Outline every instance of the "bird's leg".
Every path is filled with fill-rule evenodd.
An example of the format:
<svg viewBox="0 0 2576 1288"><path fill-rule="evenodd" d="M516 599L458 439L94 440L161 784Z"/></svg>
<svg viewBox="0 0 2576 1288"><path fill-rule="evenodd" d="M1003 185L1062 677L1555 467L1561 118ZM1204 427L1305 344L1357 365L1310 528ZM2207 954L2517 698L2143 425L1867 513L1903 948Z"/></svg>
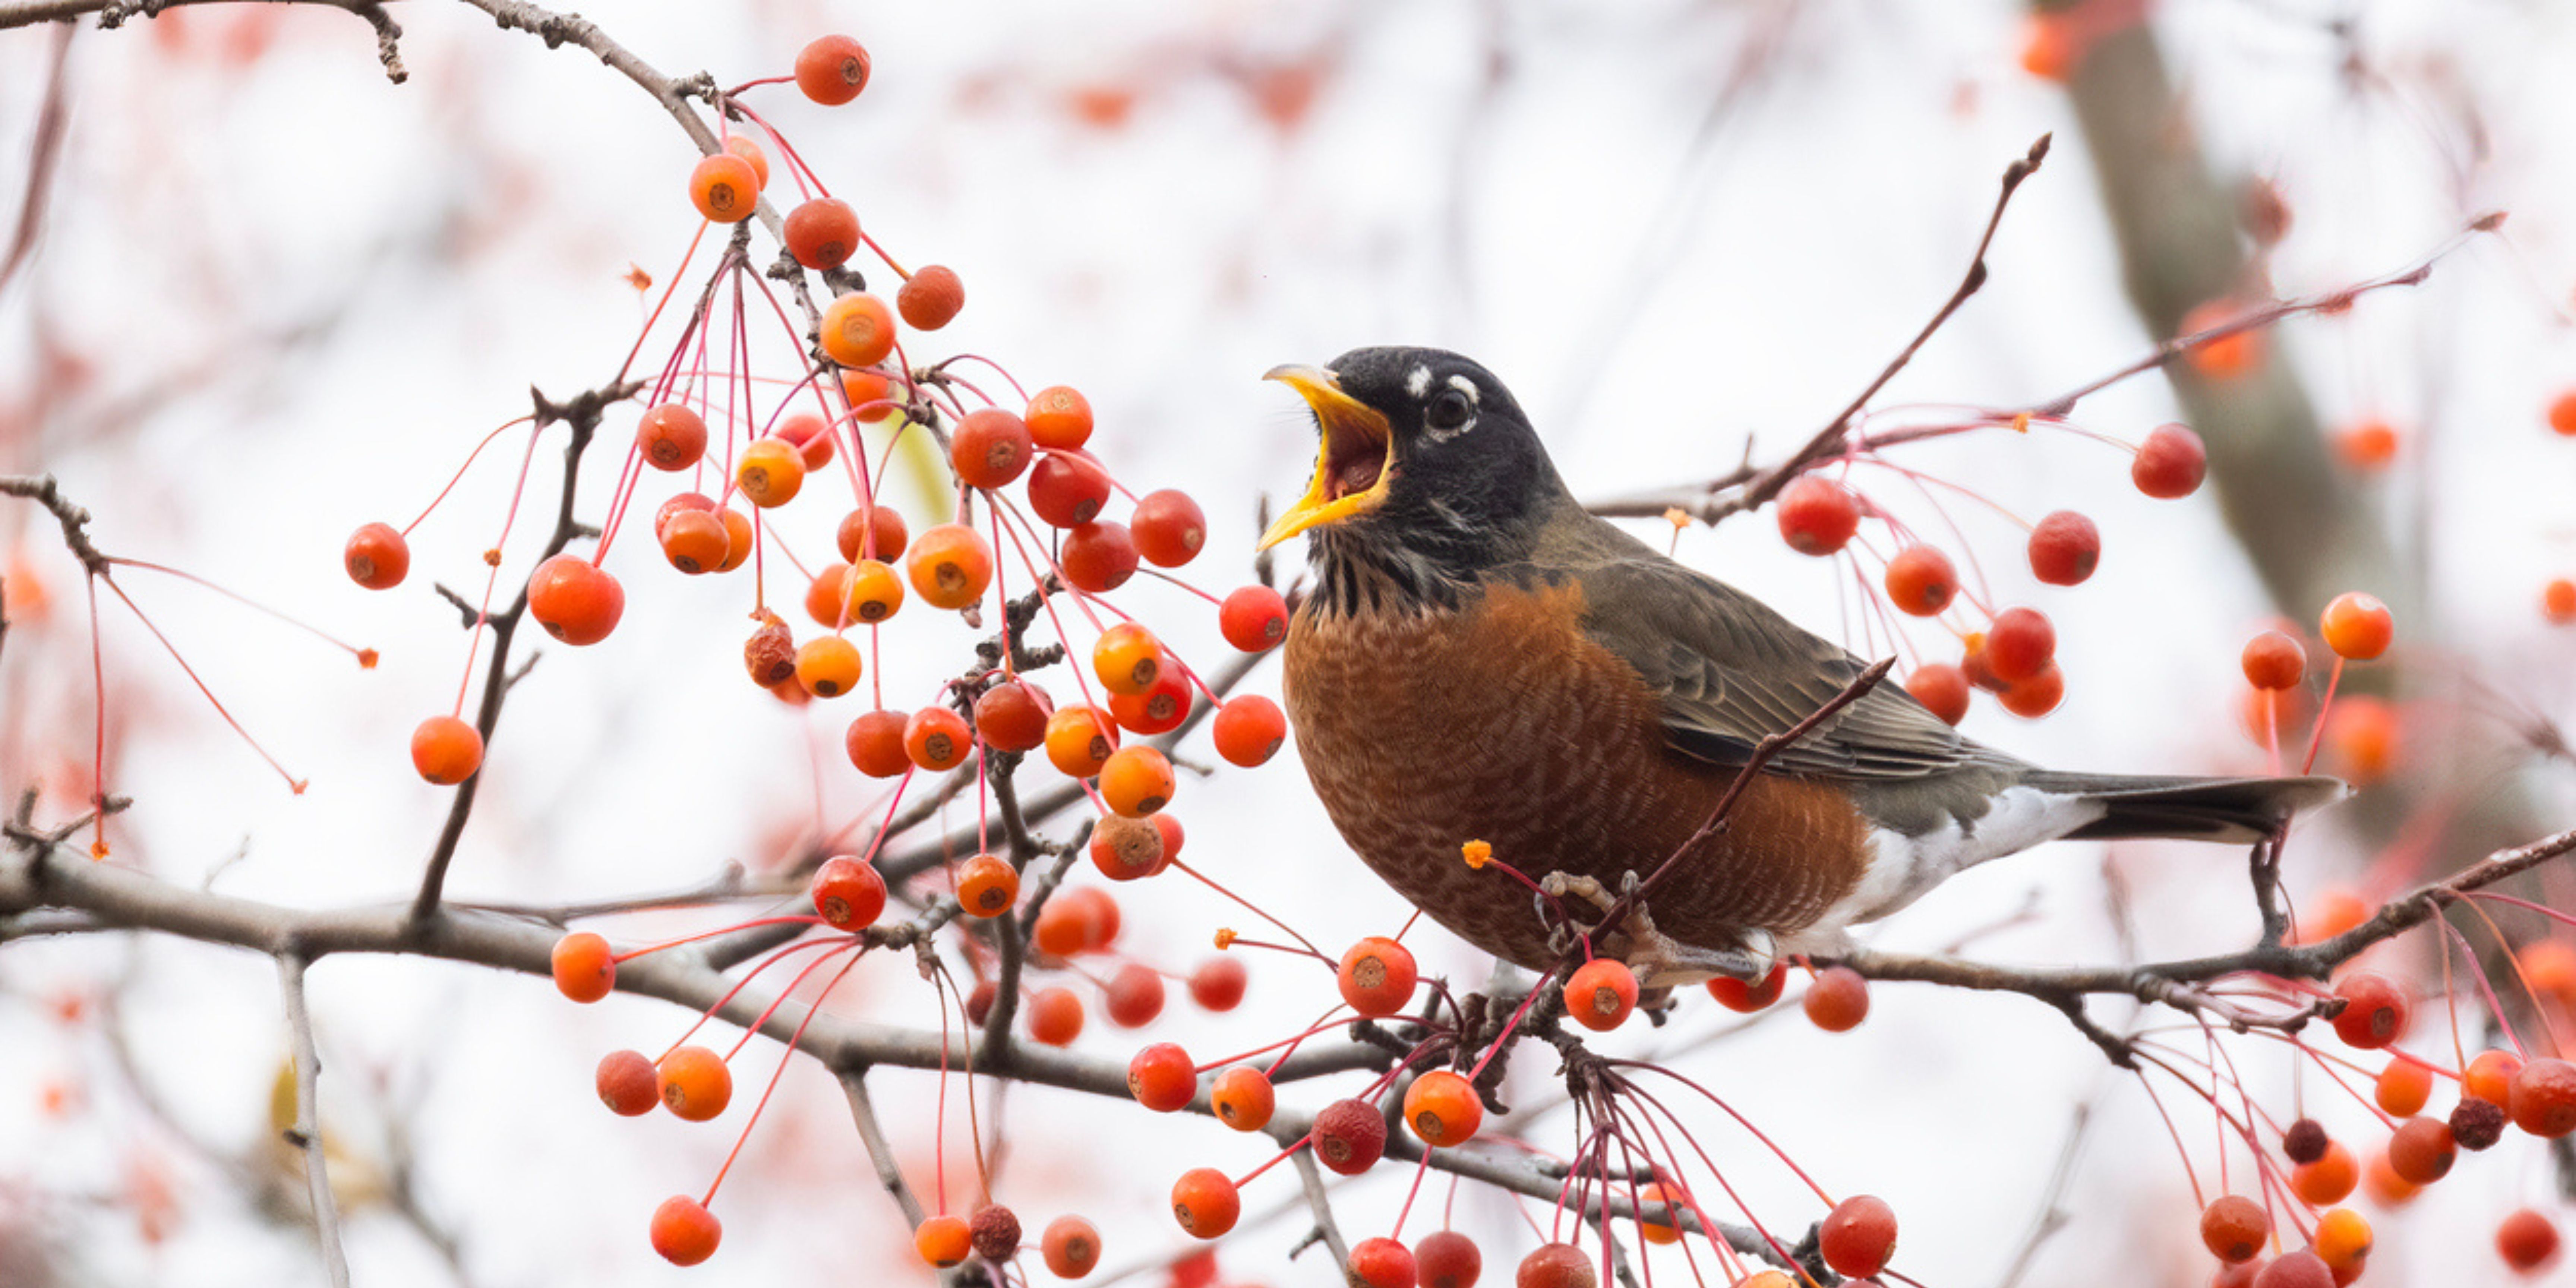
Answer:
<svg viewBox="0 0 2576 1288"><path fill-rule="evenodd" d="M1632 908L1619 930L1627 943L1623 959L1647 990L1701 982L1720 975L1755 983L1767 976L1776 960L1775 939L1767 930L1749 928L1733 932L1734 944L1722 947L1683 943L1658 931L1648 909L1641 903ZM1620 902L1601 882L1591 876L1552 872L1539 883L1543 897L1579 897L1607 914ZM1641 882L1634 870L1623 873L1622 892L1632 894Z"/></svg>

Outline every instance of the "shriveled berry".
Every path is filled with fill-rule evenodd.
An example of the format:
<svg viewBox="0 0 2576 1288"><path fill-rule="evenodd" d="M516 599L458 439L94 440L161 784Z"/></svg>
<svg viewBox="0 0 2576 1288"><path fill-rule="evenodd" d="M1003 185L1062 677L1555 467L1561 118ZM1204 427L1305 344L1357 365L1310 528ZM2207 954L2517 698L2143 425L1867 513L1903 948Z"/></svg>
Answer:
<svg viewBox="0 0 2576 1288"><path fill-rule="evenodd" d="M2463 1099L2455 1107L2448 1120L2454 1141L2460 1149L2479 1153L2501 1141L2507 1121L2505 1109L2490 1101L2478 1099Z"/></svg>
<svg viewBox="0 0 2576 1288"><path fill-rule="evenodd" d="M411 559L407 542L401 533L388 524L376 522L361 526L350 537L344 549L344 568L353 581L364 588L382 590L398 586L406 577Z"/></svg>
<svg viewBox="0 0 2576 1288"><path fill-rule="evenodd" d="M1370 1169L1383 1155L1386 1137L1386 1124L1375 1106L1361 1099L1347 1098L1330 1103L1317 1113L1312 1133L1316 1161L1340 1175L1355 1175Z"/></svg>
<svg viewBox="0 0 2576 1288"><path fill-rule="evenodd" d="M747 673L753 682L764 689L791 682L795 675L795 648L792 633L784 622L773 614L766 617L745 642L743 655Z"/></svg>
<svg viewBox="0 0 2576 1288"><path fill-rule="evenodd" d="M2283 1132L2281 1146L2283 1157L2295 1165L2311 1163L2322 1157L2333 1142L2322 1124L2311 1118L2302 1117L2294 1122Z"/></svg>
<svg viewBox="0 0 2576 1288"><path fill-rule="evenodd" d="M1021 1225L1015 1213L1008 1207L997 1204L988 1204L975 1212L968 1222L971 1245L976 1256L992 1262L1006 1262L1016 1255L1022 1236Z"/></svg>
<svg viewBox="0 0 2576 1288"><path fill-rule="evenodd" d="M2262 1204L2246 1196L2230 1194L2216 1199L2205 1208L2200 1221L2201 1236L2206 1247L2224 1262L2237 1263L2248 1261L2258 1254L2270 1236L2272 1222Z"/></svg>
<svg viewBox="0 0 2576 1288"><path fill-rule="evenodd" d="M962 282L954 271L942 265L932 264L915 271L898 290L897 305L906 323L919 330L933 331L943 328L962 310L964 299Z"/></svg>

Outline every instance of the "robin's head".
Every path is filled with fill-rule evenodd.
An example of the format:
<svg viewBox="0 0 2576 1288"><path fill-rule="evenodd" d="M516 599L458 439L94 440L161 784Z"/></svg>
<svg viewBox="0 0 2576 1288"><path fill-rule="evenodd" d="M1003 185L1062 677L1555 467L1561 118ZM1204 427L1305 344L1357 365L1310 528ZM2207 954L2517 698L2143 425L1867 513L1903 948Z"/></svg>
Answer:
<svg viewBox="0 0 2576 1288"><path fill-rule="evenodd" d="M1436 349L1388 347L1353 350L1326 367L1281 366L1267 373L1303 396L1316 416L1321 438L1312 486L1262 537L1263 548L1313 529L1326 551L1344 545L1434 562L1453 575L1525 555L1529 529L1565 491L1541 444L1510 392L1483 366L1456 354Z"/></svg>

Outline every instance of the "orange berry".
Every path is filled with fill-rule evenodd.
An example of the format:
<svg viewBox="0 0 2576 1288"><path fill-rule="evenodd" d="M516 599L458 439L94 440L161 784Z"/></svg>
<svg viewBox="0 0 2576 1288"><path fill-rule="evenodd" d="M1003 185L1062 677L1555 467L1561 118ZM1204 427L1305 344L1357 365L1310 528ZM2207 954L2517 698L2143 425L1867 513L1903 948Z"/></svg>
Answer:
<svg viewBox="0 0 2576 1288"><path fill-rule="evenodd" d="M1201 1167L1184 1173L1175 1184L1171 1199L1174 1216L1184 1230L1197 1238L1211 1240L1226 1234L1234 1227L1240 1215L1240 1197L1236 1186L1225 1174L1215 1169Z"/></svg>
<svg viewBox="0 0 2576 1288"><path fill-rule="evenodd" d="M972 528L953 523L937 525L925 530L906 552L907 570L913 587L931 607L946 610L962 609L981 600L993 577L993 555L989 544Z"/></svg>
<svg viewBox="0 0 2576 1288"><path fill-rule="evenodd" d="M1159 1017L1165 1005L1167 992L1162 976L1151 968L1140 963L1130 962L1120 967L1103 986L1103 1008L1110 1020L1121 1027L1130 1029L1143 1027Z"/></svg>
<svg viewBox="0 0 2576 1288"><path fill-rule="evenodd" d="M2278 691L2294 688L2304 682L2307 661L2304 647L2295 639L2280 630L2266 630L2249 640L2241 653L2241 665L2248 682L2258 689Z"/></svg>
<svg viewBox="0 0 2576 1288"><path fill-rule="evenodd" d="M1040 950L1055 956L1066 957L1085 952L1108 951L1122 926L1121 915L1115 899L1099 887L1073 886L1059 889L1044 906L1034 929Z"/></svg>
<svg viewBox="0 0 2576 1288"><path fill-rule="evenodd" d="M2389 1143L2387 1154L2390 1167L2398 1177L2415 1186L2428 1185L2446 1176L2456 1160L2456 1141L2448 1124L2439 1120L2419 1117L2410 1119L2398 1126Z"/></svg>
<svg viewBox="0 0 2576 1288"><path fill-rule="evenodd" d="M817 914L831 927L844 931L857 931L872 925L882 914L887 902L887 886L873 866L853 855L833 855L818 866L809 888Z"/></svg>
<svg viewBox="0 0 2576 1288"><path fill-rule="evenodd" d="M1813 556L1828 556L1841 550L1857 532L1860 515L1858 497L1844 485L1814 474L1805 474L1791 482L1778 494L1778 526L1784 540L1794 551Z"/></svg>
<svg viewBox="0 0 2576 1288"><path fill-rule="evenodd" d="M551 972L558 990L567 998L582 1003L597 1002L614 990L616 962L605 938L591 932L571 932L558 939L551 952Z"/></svg>
<svg viewBox="0 0 2576 1288"><path fill-rule="evenodd" d="M1196 557L1206 540L1206 519L1200 506L1186 494L1174 489L1161 489L1139 499L1128 526L1141 557L1155 565L1166 568L1183 566Z"/></svg>
<svg viewBox="0 0 2576 1288"><path fill-rule="evenodd" d="M893 350L896 335L893 314L879 297L863 292L849 292L835 298L824 311L817 336L826 356L843 367L867 367L884 360Z"/></svg>
<svg viewBox="0 0 2576 1288"><path fill-rule="evenodd" d="M1024 1008L1030 1038L1042 1044L1060 1047L1070 1045L1079 1035L1084 1025L1084 1010L1079 997L1064 987L1049 987L1032 994Z"/></svg>
<svg viewBox="0 0 2576 1288"><path fill-rule="evenodd" d="M410 559L407 542L401 533L386 523L376 522L361 526L349 539L344 549L344 568L352 580L364 588L382 590L398 586L407 575Z"/></svg>
<svg viewBox="0 0 2576 1288"><path fill-rule="evenodd" d="M2325 1212L2318 1220L2310 1250L2335 1271L2359 1270L2371 1250L2373 1239L2371 1228L2366 1220L2350 1209L2337 1207Z"/></svg>
<svg viewBox="0 0 2576 1288"><path fill-rule="evenodd" d="M995 685L979 696L975 705L975 731L988 747L1000 752L1021 753L1032 751L1044 744L1053 704L1043 689L1026 680L1008 680Z"/></svg>
<svg viewBox="0 0 2576 1288"><path fill-rule="evenodd" d="M690 199L704 218L717 223L739 223L751 216L758 206L760 185L755 167L741 157L727 151L703 156L692 170L689 182Z"/></svg>
<svg viewBox="0 0 2576 1288"><path fill-rule="evenodd" d="M1413 1253L1392 1237L1376 1236L1361 1240L1351 1245L1347 1262L1349 1283L1355 1288L1417 1288L1418 1270Z"/></svg>
<svg viewBox="0 0 2576 1288"><path fill-rule="evenodd" d="M1404 1096L1404 1118L1408 1126L1427 1144L1437 1147L1457 1146L1473 1138L1481 1124L1483 1109L1479 1095L1465 1077L1449 1070L1433 1070L1418 1077Z"/></svg>
<svg viewBox="0 0 2576 1288"><path fill-rule="evenodd" d="M918 1255L931 1266L944 1269L961 1265L972 1253L974 1240L966 1220L944 1213L926 1218L914 1231L914 1246Z"/></svg>
<svg viewBox="0 0 2576 1288"><path fill-rule="evenodd" d="M1284 716L1275 703L1261 695L1240 695L1222 703L1213 720L1212 737L1218 753L1229 762L1242 767L1255 767L1268 761L1283 744L1287 730Z"/></svg>
<svg viewBox="0 0 2576 1288"><path fill-rule="evenodd" d="M975 748L973 736L962 716L946 707L924 707L913 714L905 726L904 745L908 758L920 769L937 772L955 768L966 760Z"/></svg>
<svg viewBox="0 0 2576 1288"><path fill-rule="evenodd" d="M1316 1115L1312 1132L1313 1148L1317 1162L1340 1175L1356 1175L1366 1171L1382 1157L1387 1133L1385 1122L1373 1102L1347 1097L1329 1104Z"/></svg>
<svg viewBox="0 0 2576 1288"><path fill-rule="evenodd" d="M595 1073L595 1086L601 1101L617 1115L630 1117L644 1115L660 1103L659 1076L650 1060L634 1050L617 1050L602 1058Z"/></svg>
<svg viewBox="0 0 2576 1288"><path fill-rule="evenodd" d="M796 85L811 101L827 106L838 106L852 101L863 91L869 79L871 62L868 52L858 41L845 35L828 35L816 39L802 48L795 61L793 72Z"/></svg>
<svg viewBox="0 0 2576 1288"><path fill-rule="evenodd" d="M2396 1171L2389 1150L2383 1149L2372 1154L2364 1169L2364 1186L2373 1201L2386 1208L2396 1208L2412 1200L2420 1188L2416 1183L2407 1180Z"/></svg>
<svg viewBox="0 0 2576 1288"><path fill-rule="evenodd" d="M531 576L525 593L529 613L556 639L570 645L585 646L607 638L623 615L624 592L614 577L579 556L559 554L542 562Z"/></svg>
<svg viewBox="0 0 2576 1288"><path fill-rule="evenodd" d="M2325 1153L2314 1161L2297 1165L2293 1172L2292 1187L2301 1199L2313 1205L2324 1206L2341 1202L2353 1192L2359 1180L2359 1165L2353 1154L2339 1142L2329 1142Z"/></svg>
<svg viewBox="0 0 2576 1288"><path fill-rule="evenodd" d="M1409 1003L1419 976L1413 955L1394 939L1373 936L1362 939L1345 952L1338 969L1338 981L1342 998L1361 1016L1383 1018L1397 1014Z"/></svg>
<svg viewBox="0 0 2576 1288"><path fill-rule="evenodd" d="M2562 436L2576 437L2576 389L2557 396L2550 405L2547 412L2547 420L2553 431Z"/></svg>
<svg viewBox="0 0 2576 1288"><path fill-rule="evenodd" d="M1103 594L1124 584L1136 572L1141 558L1130 530L1123 524L1106 520L1095 520L1072 527L1063 540L1059 561L1065 579L1077 589L1090 594Z"/></svg>
<svg viewBox="0 0 2576 1288"><path fill-rule="evenodd" d="M2132 465L2132 482L2142 494L2159 499L2180 499L2196 491L2206 475L2206 449L2198 435L2181 424L2165 424L2149 433Z"/></svg>
<svg viewBox="0 0 2576 1288"><path fill-rule="evenodd" d="M1900 550L1888 562L1884 580L1889 601L1901 611L1911 615L1927 617L1934 616L1946 609L1956 596L1959 584L1953 565L1947 556L1933 546L1911 545Z"/></svg>
<svg viewBox="0 0 2576 1288"><path fill-rule="evenodd" d="M1927 663L1911 672L1905 682L1906 691L1944 722L1955 726L1967 715L1971 695L1968 680L1960 668L1944 663Z"/></svg>
<svg viewBox="0 0 2576 1288"><path fill-rule="evenodd" d="M716 571L725 566L731 551L731 542L724 520L711 510L687 510L674 514L659 534L659 542L668 562L683 574L696 575Z"/></svg>
<svg viewBox="0 0 2576 1288"><path fill-rule="evenodd" d="M720 1115L729 1103L732 1090L731 1074L724 1060L707 1047L686 1044L665 1055L658 1064L661 1100L675 1115L687 1121L708 1121Z"/></svg>
<svg viewBox="0 0 2576 1288"><path fill-rule="evenodd" d="M2525 1066L2522 1059L2509 1050L2491 1049L2480 1053L2470 1060L2462 1075L2462 1093L2466 1097L2484 1101L2502 1107L2509 1104L2513 1080Z"/></svg>
<svg viewBox="0 0 2576 1288"><path fill-rule="evenodd" d="M1818 1248L1826 1264L1838 1273L1851 1278L1867 1278L1880 1272L1892 1257L1898 1235L1896 1219L1890 1205L1875 1196L1863 1195L1847 1199L1838 1204L1820 1225L1818 1232Z"/></svg>
<svg viewBox="0 0 2576 1288"><path fill-rule="evenodd" d="M1999 702L2008 712L2026 719L2038 719L2050 713L2061 703L2064 693L2064 677L2053 660L2036 675L2023 680L2011 682L1999 696Z"/></svg>
<svg viewBox="0 0 2576 1288"><path fill-rule="evenodd" d="M440 715L427 718L416 727L411 740L411 755L416 770L425 781L435 785L454 785L463 782L478 770L485 751L480 734L473 726L456 717Z"/></svg>
<svg viewBox="0 0 2576 1288"><path fill-rule="evenodd" d="M2410 1117L2420 1112L2428 1102L2433 1084L2433 1075L2429 1067L2408 1059L2392 1058L2376 1079L2375 1098L2381 1109L2394 1117Z"/></svg>
<svg viewBox="0 0 2576 1288"><path fill-rule="evenodd" d="M2576 580L2555 577L2544 585L2541 603L2544 619L2555 626L2576 623Z"/></svg>
<svg viewBox="0 0 2576 1288"><path fill-rule="evenodd" d="M1049 761L1060 771L1075 778L1088 778L1097 775L1119 743L1120 735L1115 722L1101 709L1086 704L1059 708L1046 719L1045 745Z"/></svg>
<svg viewBox="0 0 2576 1288"><path fill-rule="evenodd" d="M2339 1039L2355 1049L2382 1049L2404 1036L2411 1008L2403 990L2388 978L2373 972L2363 971L2348 975L2335 987L2335 995L2347 1003L2332 1021Z"/></svg>
<svg viewBox="0 0 2576 1288"><path fill-rule="evenodd" d="M724 151L742 159L751 166L754 172L758 189L765 191L770 175L769 163L765 152L755 140L744 134L729 134L724 140Z"/></svg>
<svg viewBox="0 0 2576 1288"><path fill-rule="evenodd" d="M1057 1218L1047 1226L1041 1241L1042 1257L1050 1272L1060 1278L1075 1279L1086 1277L1098 1264L1102 1247L1099 1234L1092 1224L1080 1217L1068 1215Z"/></svg>
<svg viewBox="0 0 2576 1288"><path fill-rule="evenodd" d="M900 556L908 543L908 528L900 513L889 507L864 505L854 509L841 520L836 535L837 545L843 559L854 566L870 562L888 562ZM899 589L895 600L900 601Z"/></svg>
<svg viewBox="0 0 2576 1288"><path fill-rule="evenodd" d="M2201 1238L2208 1249L2223 1261L2237 1263L2248 1261L2257 1255L2270 1235L2271 1221L2263 1206L2251 1198L2230 1194L2216 1199L2205 1208L2200 1221Z"/></svg>
<svg viewBox="0 0 2576 1288"><path fill-rule="evenodd" d="M898 289L897 306L905 322L920 331L938 331L953 320L962 309L964 302L962 282L954 271L942 265L932 264L915 271Z"/></svg>
<svg viewBox="0 0 2576 1288"><path fill-rule="evenodd" d="M2374 660L2386 651L2393 639L2393 618L2388 608L2374 597L2362 592L2348 592L2339 596L2326 607L2321 618L2321 634L2330 649L2343 658L2360 661Z"/></svg>
<svg viewBox="0 0 2576 1288"><path fill-rule="evenodd" d="M729 572L747 562L754 551L755 529L747 515L726 506L720 513L728 538L728 548L722 563L716 568L717 572Z"/></svg>
<svg viewBox="0 0 2576 1288"><path fill-rule="evenodd" d="M845 734L845 751L856 768L870 777L883 778L899 777L914 767L905 742L908 720L902 713L884 710L872 710L855 718Z"/></svg>
<svg viewBox="0 0 2576 1288"><path fill-rule="evenodd" d="M1830 1032L1844 1032L1856 1027L1866 1018L1869 1008L1869 996L1866 979L1847 967L1829 967L1818 974L1805 995L1803 1007L1809 1019L1821 1029Z"/></svg>
<svg viewBox="0 0 2576 1288"><path fill-rule="evenodd" d="M1147 1046L1132 1057L1127 1074L1127 1084L1132 1097L1141 1105L1156 1112L1174 1112L1187 1106L1195 1094L1196 1078L1192 1061L1181 1046L1166 1042Z"/></svg>
<svg viewBox="0 0 2576 1288"><path fill-rule="evenodd" d="M910 391L900 394L895 389L896 379L882 369L845 368L840 373L845 403L851 408L854 419L865 424L881 424L905 409L901 406Z"/></svg>
<svg viewBox="0 0 2576 1288"><path fill-rule="evenodd" d="M2036 579L2051 585L2075 586L2089 579L2099 564L2101 541L2097 526L2086 516L2076 512L2060 510L2045 516L2035 527L2027 544L2027 555Z"/></svg>
<svg viewBox="0 0 2576 1288"><path fill-rule="evenodd" d="M1172 769L1165 755L1152 747L1137 745L1118 748L1105 760L1099 778L1100 794L1113 813L1135 819L1157 812L1168 803L1176 787Z"/></svg>
<svg viewBox="0 0 2576 1288"><path fill-rule="evenodd" d="M650 1244L658 1254L677 1266L693 1266L708 1260L716 1250L721 1238L721 1223L693 1197L682 1195L666 1199L657 1207L649 1227Z"/></svg>
<svg viewBox="0 0 2576 1288"><path fill-rule="evenodd" d="M959 866L956 877L956 895L962 909L970 915L981 918L997 917L1010 911L1016 903L1020 882L1019 874L1008 862L989 854L979 854Z"/></svg>
<svg viewBox="0 0 2576 1288"><path fill-rule="evenodd" d="M1058 385L1042 389L1030 401L1025 418L1037 446L1056 450L1081 449L1093 431L1093 412L1085 397L1072 387Z"/></svg>
<svg viewBox="0 0 2576 1288"><path fill-rule="evenodd" d="M1017 480L1027 469L1035 449L1028 428L1017 415L990 406L968 413L958 424L951 439L951 464L959 481L972 488L1000 489Z"/></svg>
<svg viewBox="0 0 2576 1288"><path fill-rule="evenodd" d="M2384 421L2373 419L2360 422L2336 435L2335 446L2338 454L2347 466L2359 472L2373 472L2384 468L2395 460L2400 446L2398 432Z"/></svg>
<svg viewBox="0 0 2576 1288"><path fill-rule="evenodd" d="M2496 1246L2499 1254L2509 1267L2522 1274L2533 1274L2546 1267L2557 1255L2561 1242L2558 1230L2548 1217L2532 1209L2524 1208L2512 1213L2500 1224L2496 1236Z"/></svg>
<svg viewBox="0 0 2576 1288"><path fill-rule="evenodd" d="M2507 1106L2514 1124L2531 1135L2555 1140L2576 1131L2576 1066L2562 1059L2545 1057L2529 1062L2513 1075L2508 1088Z"/></svg>
<svg viewBox="0 0 2576 1288"><path fill-rule="evenodd" d="M1107 628L1095 645L1093 659L1095 674L1111 694L1140 694L1151 688L1161 673L1161 646L1151 631L1135 622L1122 622Z"/></svg>
<svg viewBox="0 0 2576 1288"><path fill-rule="evenodd" d="M801 449L793 443L778 437L764 437L747 446L736 458L735 481L742 494L756 507L770 508L786 504L800 492L806 472Z"/></svg>
<svg viewBox="0 0 2576 1288"><path fill-rule="evenodd" d="M810 619L826 629L836 629L846 624L844 604L846 598L849 564L835 563L826 566L810 581L804 596L804 608Z"/></svg>
<svg viewBox="0 0 2576 1288"><path fill-rule="evenodd" d="M1043 521L1057 528L1073 528L1097 519L1113 489L1107 469L1086 453L1052 450L1041 455L1030 468L1027 493L1031 509Z"/></svg>
<svg viewBox="0 0 2576 1288"><path fill-rule="evenodd" d="M2039 79L2062 83L2068 79L2082 52L2082 44L2070 19L2062 13L2044 12L2030 15L2024 20L2019 62L2027 73Z"/></svg>
<svg viewBox="0 0 2576 1288"><path fill-rule="evenodd" d="M807 693L816 697L833 698L849 692L861 678L862 660L858 648L846 638L838 635L826 635L807 642L796 653L796 677Z"/></svg>
<svg viewBox="0 0 2576 1288"><path fill-rule="evenodd" d="M2314 943L2332 939L2357 927L2374 912L2372 905L2347 889L2332 887L2320 893L2307 913L2300 918L2298 943Z"/></svg>
<svg viewBox="0 0 2576 1288"><path fill-rule="evenodd" d="M1414 1251L1420 1288L1473 1288L1481 1273L1481 1253L1474 1242L1464 1235L1452 1230L1442 1230L1426 1236L1415 1246Z"/></svg>
<svg viewBox="0 0 2576 1288"><path fill-rule="evenodd" d="M1687 1196L1679 1186L1653 1181L1639 1188L1636 1195L1640 1237L1650 1244L1667 1245L1678 1243L1681 1237L1679 1212L1686 1210Z"/></svg>
<svg viewBox="0 0 2576 1288"><path fill-rule="evenodd" d="M1234 648L1247 653L1263 652L1283 641L1288 631L1288 617L1284 600L1277 591L1263 585L1247 585L1228 594L1220 608L1219 621L1221 633Z"/></svg>
<svg viewBox="0 0 2576 1288"><path fill-rule="evenodd" d="M2382 781L2392 770L2399 746L2400 726L2396 710L2384 700L2367 695L2354 695L2338 699L2327 719L2326 737L2339 772L2358 786Z"/></svg>
<svg viewBox="0 0 2576 1288"><path fill-rule="evenodd" d="M1738 1013L1754 1013L1765 1009L1778 1000L1786 986L1786 963L1775 963L1768 974L1758 983L1748 985L1745 981L1723 976L1710 979L1706 986L1709 993L1720 1004Z"/></svg>
<svg viewBox="0 0 2576 1288"><path fill-rule="evenodd" d="M1607 958L1597 958L1574 971L1562 989L1568 1014L1587 1029L1605 1032L1619 1027L1634 1010L1639 992L1639 984L1633 972L1622 962Z"/></svg>
<svg viewBox="0 0 2576 1288"><path fill-rule="evenodd" d="M841 579L839 602L834 609L839 618L832 624L837 626L843 621L873 625L890 619L902 606L905 596L902 580L887 563L867 558L849 567Z"/></svg>
<svg viewBox="0 0 2576 1288"><path fill-rule="evenodd" d="M807 269L826 270L839 267L851 258L860 243L861 226L853 208L837 198L819 197L800 202L785 218L782 238L791 256Z"/></svg>
<svg viewBox="0 0 2576 1288"><path fill-rule="evenodd" d="M1250 1065L1235 1065L1219 1074L1211 1089L1212 1105L1218 1117L1230 1127L1242 1132L1257 1132L1267 1126L1275 1111L1275 1090L1269 1078L1260 1068Z"/></svg>
<svg viewBox="0 0 2576 1288"><path fill-rule="evenodd" d="M2192 344L2184 352L2185 360L2204 378L2220 381L2232 380L2253 371L2265 358L2265 343L2259 328L2253 328ZM2213 330L2235 320L2245 310L2235 301L2221 298L2208 300L2188 311L2177 325L2178 340L2206 331Z"/></svg>

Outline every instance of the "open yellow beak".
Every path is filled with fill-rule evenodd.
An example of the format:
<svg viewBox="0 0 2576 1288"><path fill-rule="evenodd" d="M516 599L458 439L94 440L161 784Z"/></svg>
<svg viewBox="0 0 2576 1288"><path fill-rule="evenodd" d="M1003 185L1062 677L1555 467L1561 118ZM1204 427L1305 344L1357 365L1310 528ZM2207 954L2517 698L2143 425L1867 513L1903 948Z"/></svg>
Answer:
<svg viewBox="0 0 2576 1288"><path fill-rule="evenodd" d="M1308 493L1276 520L1262 537L1256 549L1265 550L1310 528L1347 519L1383 505L1393 471L1394 459L1391 430L1385 415L1343 393L1333 372L1311 366L1285 365L1271 369L1264 378L1285 383L1305 399L1318 420L1320 439L1315 474Z"/></svg>

